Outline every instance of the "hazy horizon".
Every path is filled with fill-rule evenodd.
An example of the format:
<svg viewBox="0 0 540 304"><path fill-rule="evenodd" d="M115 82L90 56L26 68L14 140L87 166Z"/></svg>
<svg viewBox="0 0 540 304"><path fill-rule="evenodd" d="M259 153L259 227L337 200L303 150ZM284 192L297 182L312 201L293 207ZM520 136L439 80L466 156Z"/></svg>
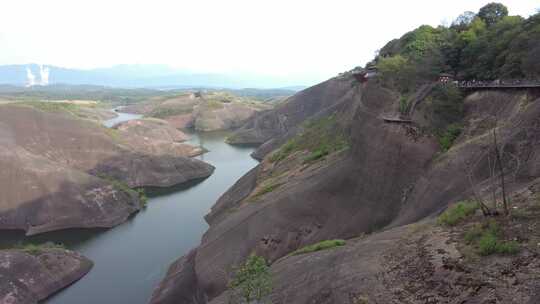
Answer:
<svg viewBox="0 0 540 304"><path fill-rule="evenodd" d="M37 63L67 68L85 69L102 68L125 64L165 65L172 69L200 73L250 74L298 79L301 84L318 82L371 60L375 52L387 42L423 24L435 26L449 23L465 10L476 11L490 1L481 0L442 2L409 1L405 3L336 1L328 2L297 1L291 3L280 0L262 4L251 1L236 0L224 2L218 1L116 1L112 3L102 0L89 2L60 0L52 2L26 0L3 5L4 16L0 21L0 42L4 47L0 60L0 65ZM509 9L511 15L529 16L540 6L532 1L502 1Z"/></svg>

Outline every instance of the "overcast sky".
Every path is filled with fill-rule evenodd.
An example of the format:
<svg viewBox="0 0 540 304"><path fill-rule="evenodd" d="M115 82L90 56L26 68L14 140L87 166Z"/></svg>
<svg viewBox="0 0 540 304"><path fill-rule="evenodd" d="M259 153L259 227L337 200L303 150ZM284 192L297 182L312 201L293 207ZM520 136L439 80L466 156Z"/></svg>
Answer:
<svg viewBox="0 0 540 304"><path fill-rule="evenodd" d="M164 64L200 72L249 72L279 76L302 75L324 79L368 61L373 57L374 52L388 41L422 24L438 25L452 20L465 10L477 11L487 0L410 1L271 0L267 1L253 0L150 0L146 1L130 0L4 0L0 12L0 64L38 63L81 68L103 67L119 64ZM536 0L501 1L509 7L510 14L531 15L540 5Z"/></svg>

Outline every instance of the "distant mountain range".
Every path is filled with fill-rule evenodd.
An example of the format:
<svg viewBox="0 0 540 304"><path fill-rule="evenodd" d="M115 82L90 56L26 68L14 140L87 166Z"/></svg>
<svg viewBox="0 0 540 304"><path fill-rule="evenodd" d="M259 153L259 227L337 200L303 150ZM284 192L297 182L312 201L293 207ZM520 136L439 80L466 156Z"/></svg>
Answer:
<svg viewBox="0 0 540 304"><path fill-rule="evenodd" d="M243 74L194 73L174 69L164 65L119 65L108 68L100 68L88 70L63 68L49 65L43 66L36 64L27 64L25 65L8 65L0 66L0 84L5 84L21 86L25 85L58 84L81 85L93 85L121 87L168 88L166 89L200 87L205 88L276 88L299 89L315 84L317 80L310 81L295 79L286 79L277 77Z"/></svg>

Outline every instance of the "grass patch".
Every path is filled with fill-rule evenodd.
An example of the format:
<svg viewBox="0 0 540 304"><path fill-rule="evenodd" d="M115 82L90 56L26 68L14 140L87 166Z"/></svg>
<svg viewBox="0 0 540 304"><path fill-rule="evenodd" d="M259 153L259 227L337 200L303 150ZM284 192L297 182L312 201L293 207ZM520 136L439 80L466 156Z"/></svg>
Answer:
<svg viewBox="0 0 540 304"><path fill-rule="evenodd" d="M323 148L316 150L312 152L305 158L304 159L303 163L311 163L323 158L327 156L330 152L326 147L323 147Z"/></svg>
<svg viewBox="0 0 540 304"><path fill-rule="evenodd" d="M174 107L176 108L168 107L159 107L155 109L148 115L148 116L161 119L166 118L172 116L188 114L192 113L192 107Z"/></svg>
<svg viewBox="0 0 540 304"><path fill-rule="evenodd" d="M20 104L30 106L39 110L47 112L78 112L82 106L77 104L64 102L56 102L34 101L27 101L19 103ZM87 106L90 107L92 106Z"/></svg>
<svg viewBox="0 0 540 304"><path fill-rule="evenodd" d="M439 145L443 151L446 151L450 149L454 142L461 133L463 129L462 125L460 124L451 124L447 126L447 127L443 132L439 132L437 133L437 137Z"/></svg>
<svg viewBox="0 0 540 304"><path fill-rule="evenodd" d="M334 240L328 240L322 241L318 243L307 246L304 247L293 252L292 255L297 255L309 253L324 250L342 246L346 245L346 240L336 239Z"/></svg>
<svg viewBox="0 0 540 304"><path fill-rule="evenodd" d="M252 200L254 200L277 189L278 188L284 184L282 183L272 182L265 185L258 191L255 194L252 198Z"/></svg>
<svg viewBox="0 0 540 304"><path fill-rule="evenodd" d="M506 241L500 239L502 231L498 223L493 218L480 224L477 224L465 233L464 239L468 244L473 246L477 249L477 253L482 256L486 256L494 254L516 254L519 250L519 244L514 241Z"/></svg>
<svg viewBox="0 0 540 304"><path fill-rule="evenodd" d="M270 156L270 162L276 162L286 158L293 153L299 151L309 151L308 156L304 159L303 163L311 163L323 159L328 155L334 152L340 151L348 148L349 144L346 136L341 128L337 123L336 117L332 115L328 117L308 121L304 125L303 131L298 135L287 142L278 150Z"/></svg>
<svg viewBox="0 0 540 304"><path fill-rule="evenodd" d="M277 151L270 157L270 161L272 162L276 162L284 159L293 152L299 148L299 146L294 138L293 138L286 143Z"/></svg>
<svg viewBox="0 0 540 304"><path fill-rule="evenodd" d="M451 206L440 215L437 221L440 225L450 226L454 226L466 218L475 213L478 208L479 208L477 203L468 201L464 201L454 204L456 205Z"/></svg>
<svg viewBox="0 0 540 304"><path fill-rule="evenodd" d="M60 244L56 244L51 242L47 242L47 243L40 244L28 243L15 246L15 249L18 249L23 251L26 253L33 255L37 255L41 254L44 250L49 249L66 249L64 245Z"/></svg>

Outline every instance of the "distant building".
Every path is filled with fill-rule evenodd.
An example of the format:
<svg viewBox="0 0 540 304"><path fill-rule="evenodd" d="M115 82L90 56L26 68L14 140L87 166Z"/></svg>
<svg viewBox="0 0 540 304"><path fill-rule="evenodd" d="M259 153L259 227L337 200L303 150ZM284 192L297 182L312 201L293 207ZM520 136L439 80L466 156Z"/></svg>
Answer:
<svg viewBox="0 0 540 304"><path fill-rule="evenodd" d="M375 65L371 65L367 67L365 68L367 69L358 68L354 69L352 73L355 78L360 82L363 83L367 82L370 78L373 78L377 76L377 69Z"/></svg>
<svg viewBox="0 0 540 304"><path fill-rule="evenodd" d="M443 83L449 83L453 81L454 80L454 76L452 74L446 73L441 73L438 78L438 82Z"/></svg>
<svg viewBox="0 0 540 304"><path fill-rule="evenodd" d="M368 67L367 65L366 78L372 78L377 76L378 72L378 70L376 66L374 65L369 65Z"/></svg>

